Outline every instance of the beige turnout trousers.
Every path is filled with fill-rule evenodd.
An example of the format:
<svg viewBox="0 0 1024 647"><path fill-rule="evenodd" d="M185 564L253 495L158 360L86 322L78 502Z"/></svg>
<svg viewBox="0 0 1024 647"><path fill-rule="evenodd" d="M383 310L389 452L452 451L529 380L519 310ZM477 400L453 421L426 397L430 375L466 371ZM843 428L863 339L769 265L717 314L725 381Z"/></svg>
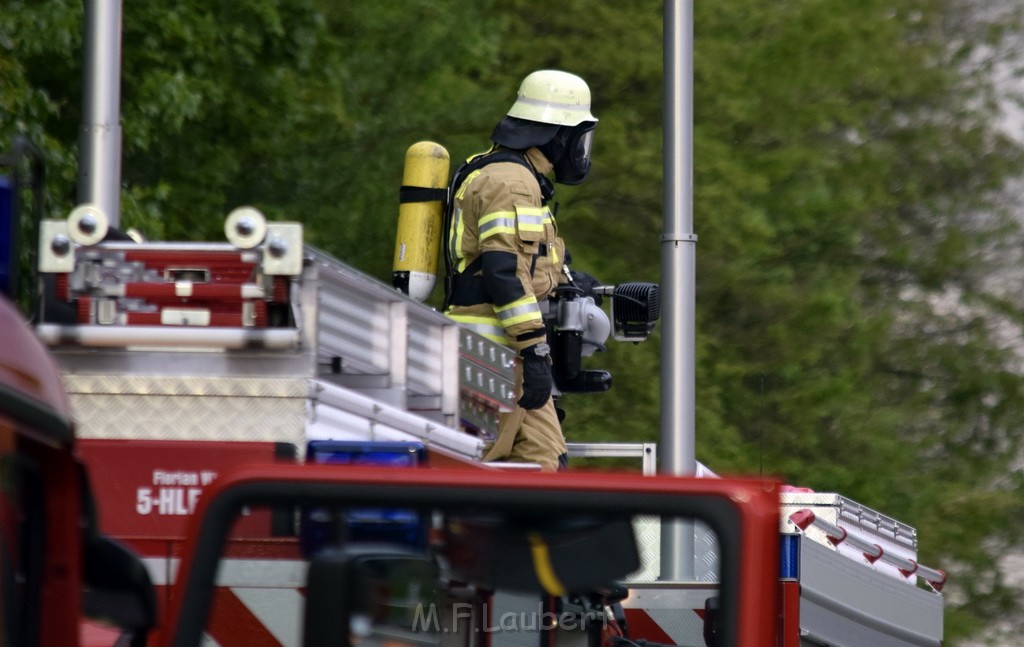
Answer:
<svg viewBox="0 0 1024 647"><path fill-rule="evenodd" d="M545 405L535 410L527 410L518 406L511 412L500 415L498 438L485 454L484 461L504 461L538 463L543 471L558 471L558 457L568 451L555 408L553 399L549 398ZM522 374L521 366L517 364L516 377L516 393L521 392Z"/></svg>

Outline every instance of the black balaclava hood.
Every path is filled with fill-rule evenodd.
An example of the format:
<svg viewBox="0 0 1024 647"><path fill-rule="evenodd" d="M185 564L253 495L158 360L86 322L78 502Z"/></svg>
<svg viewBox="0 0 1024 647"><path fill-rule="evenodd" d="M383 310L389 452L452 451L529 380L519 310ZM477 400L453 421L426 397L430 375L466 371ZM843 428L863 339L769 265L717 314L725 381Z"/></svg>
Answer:
<svg viewBox="0 0 1024 647"><path fill-rule="evenodd" d="M527 120L519 118L506 116L495 128L490 139L495 143L508 148L519 150L525 150L532 147L538 147L552 140L559 131L560 126Z"/></svg>

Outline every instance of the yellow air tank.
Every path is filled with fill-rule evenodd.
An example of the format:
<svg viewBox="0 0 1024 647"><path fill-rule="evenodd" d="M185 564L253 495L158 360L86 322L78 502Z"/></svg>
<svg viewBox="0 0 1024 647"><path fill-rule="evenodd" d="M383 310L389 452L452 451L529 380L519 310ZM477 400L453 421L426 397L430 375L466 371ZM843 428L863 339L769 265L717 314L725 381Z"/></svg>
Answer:
<svg viewBox="0 0 1024 647"><path fill-rule="evenodd" d="M393 286L417 301L427 300L436 283L439 252L442 234L443 214L448 182L450 158L446 149L437 143L426 141L413 144L406 153L402 184L392 278Z"/></svg>

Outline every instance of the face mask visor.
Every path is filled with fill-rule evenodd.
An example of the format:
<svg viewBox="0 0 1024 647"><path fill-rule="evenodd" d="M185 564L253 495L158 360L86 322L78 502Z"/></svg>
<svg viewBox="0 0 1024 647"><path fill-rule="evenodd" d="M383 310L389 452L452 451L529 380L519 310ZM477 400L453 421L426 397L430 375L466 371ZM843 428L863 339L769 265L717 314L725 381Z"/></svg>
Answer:
<svg viewBox="0 0 1024 647"><path fill-rule="evenodd" d="M554 167L555 180L560 183L570 185L579 184L583 182L589 174L594 131L596 127L596 122L586 122L573 128L566 146L565 153Z"/></svg>

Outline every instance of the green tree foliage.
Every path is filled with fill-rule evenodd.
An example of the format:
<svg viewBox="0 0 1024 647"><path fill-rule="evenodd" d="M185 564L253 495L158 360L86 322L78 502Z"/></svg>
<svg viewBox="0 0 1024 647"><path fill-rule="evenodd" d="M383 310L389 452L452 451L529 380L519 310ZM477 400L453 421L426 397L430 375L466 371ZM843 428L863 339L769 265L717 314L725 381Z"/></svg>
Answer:
<svg viewBox="0 0 1024 647"><path fill-rule="evenodd" d="M195 0L124 9L122 112L124 133L122 226L136 226L153 239L219 239L225 214L240 204L253 203L274 219L299 219L309 224L313 242L369 271L383 274L390 266L386 228L394 222L404 151L419 138L446 137L459 144L472 115L494 97L484 92L498 44L484 36L497 30L486 1L456 12L426 1L396 3L336 3L313 0L267 0L211 5ZM0 18L0 79L4 80L2 133L25 132L44 145L51 159L51 190L58 212L75 204L75 157L82 91L82 3L50 0L12 3Z"/></svg>
<svg viewBox="0 0 1024 647"><path fill-rule="evenodd" d="M694 215L697 235L697 457L720 473L772 473L792 483L842 493L919 527L923 562L951 570L947 645L1019 609L1019 598L999 569L999 556L1024 545L1018 523L1024 494L1020 464L1024 398L1020 360L1012 345L1024 325L1024 306L1011 271L1024 249L1020 228L1005 206L1005 182L1022 174L1020 144L1000 133L992 78L1006 33L1020 27L1013 12L982 14L967 0L695 1ZM255 204L274 219L302 219L312 242L367 272L388 279L404 151L417 140L432 139L450 148L453 164L482 148L526 72L545 67L567 69L589 80L599 121L591 180L579 187L558 187L559 223L578 267L608 283L660 280L663 187L662 158L662 2L516 1L467 3L293 0L216 3L181 0L168 4L126 4L124 22L122 223L155 238L220 239L223 216L238 204ZM74 205L81 85L81 4L66 0L12 1L0 16L0 144L25 133L48 153L52 212L59 215ZM613 371L616 386L607 395L566 397L569 440L658 440L660 338L643 345L614 344L588 364Z"/></svg>
<svg viewBox="0 0 1024 647"><path fill-rule="evenodd" d="M1022 385L1017 356L1005 348L1005 336L1017 336L1022 303L986 279L1012 270L1002 250L1022 243L1018 224L999 206L1005 182L1021 173L1020 145L999 132L990 73L1000 59L995 47L1017 17L1003 14L998 25L986 23L961 3L940 1L846 3L824 0L777 3L737 0L695 4L695 228L698 235L697 456L721 472L766 472L815 489L841 492L921 527L923 559L952 569L953 591L967 591L965 605L952 604L946 634L955 639L1007 614L1015 592L1004 583L996 557L1022 539L1006 522L1022 505L1019 470ZM661 3L568 3L544 12L529 0L519 0L506 54L511 69L547 65L579 71L594 86L599 126L594 178L568 198L561 224L577 259L586 259L607 282L656 277L661 216ZM567 433L596 438L655 438L656 348L655 344L608 353L618 383L601 399L570 398Z"/></svg>

